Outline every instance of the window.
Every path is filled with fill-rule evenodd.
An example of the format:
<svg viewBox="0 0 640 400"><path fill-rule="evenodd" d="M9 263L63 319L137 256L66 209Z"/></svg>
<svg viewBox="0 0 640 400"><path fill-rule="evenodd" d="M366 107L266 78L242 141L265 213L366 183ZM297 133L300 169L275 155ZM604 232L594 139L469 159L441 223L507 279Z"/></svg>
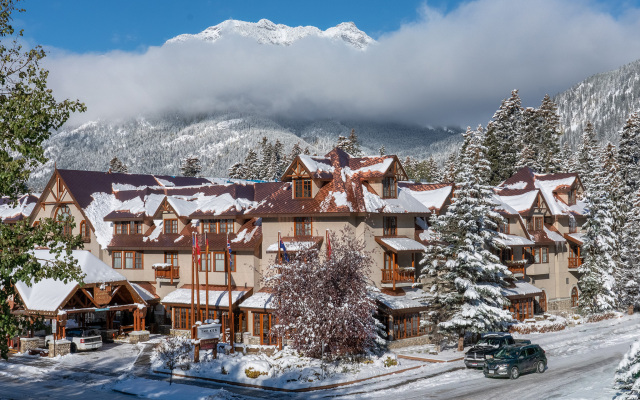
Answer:
<svg viewBox="0 0 640 400"><path fill-rule="evenodd" d="M189 324L190 310L187 308L174 308L174 322L173 320L174 329L188 329Z"/></svg>
<svg viewBox="0 0 640 400"><path fill-rule="evenodd" d="M393 268L393 254L389 252L385 252L384 255L384 269L387 270L392 270Z"/></svg>
<svg viewBox="0 0 640 400"><path fill-rule="evenodd" d="M543 217L534 217L534 230L537 231L542 231L543 229Z"/></svg>
<svg viewBox="0 0 640 400"><path fill-rule="evenodd" d="M203 220L202 231L204 233L233 233L234 231L233 225L234 221L233 219L223 219L219 220Z"/></svg>
<svg viewBox="0 0 640 400"><path fill-rule="evenodd" d="M407 314L394 316L393 325L393 335L395 340L402 339L410 337L418 336L420 333L419 328L419 324L420 318L419 314L415 313L416 314Z"/></svg>
<svg viewBox="0 0 640 400"><path fill-rule="evenodd" d="M384 217L383 220L383 235L386 236L397 236L397 217Z"/></svg>
<svg viewBox="0 0 640 400"><path fill-rule="evenodd" d="M142 222L138 221L132 221L130 224L130 234L142 234Z"/></svg>
<svg viewBox="0 0 640 400"><path fill-rule="evenodd" d="M397 196L397 187L396 178L394 177L387 177L383 178L383 198L396 198Z"/></svg>
<svg viewBox="0 0 640 400"><path fill-rule="evenodd" d="M211 272L212 253L208 253L204 252L201 255L201 263L199 269L200 272Z"/></svg>
<svg viewBox="0 0 640 400"><path fill-rule="evenodd" d="M177 234L178 232L178 223L177 219L165 219L164 222L164 233L167 234Z"/></svg>
<svg viewBox="0 0 640 400"><path fill-rule="evenodd" d="M500 249L500 257L502 264L507 263L513 261L513 252L511 248Z"/></svg>
<svg viewBox="0 0 640 400"><path fill-rule="evenodd" d="M498 225L498 229L500 233L509 234L510 232L509 228L509 224L508 220L503 221L505 222L500 222Z"/></svg>
<svg viewBox="0 0 640 400"><path fill-rule="evenodd" d="M173 266L178 266L178 253L176 252L165 252L164 255L164 262Z"/></svg>
<svg viewBox="0 0 640 400"><path fill-rule="evenodd" d="M312 198L312 192L311 179L307 178L302 178L293 180L294 184L294 194L295 198Z"/></svg>
<svg viewBox="0 0 640 400"><path fill-rule="evenodd" d="M65 204L58 207L55 214L55 219L63 224L63 235L71 235L72 233L71 227L69 223L71 216L70 209L68 205Z"/></svg>
<svg viewBox="0 0 640 400"><path fill-rule="evenodd" d="M529 260L529 262L538 264L541 263L548 263L548 247L536 247L538 248L525 247L524 249L525 253L525 257Z"/></svg>
<svg viewBox="0 0 640 400"><path fill-rule="evenodd" d="M312 236L312 217L294 217L295 227L295 236Z"/></svg>
<svg viewBox="0 0 640 400"><path fill-rule="evenodd" d="M526 223L526 227L527 231L533 231L533 222L531 217L529 217L525 219Z"/></svg>
<svg viewBox="0 0 640 400"><path fill-rule="evenodd" d="M80 233L84 242L86 242L90 241L90 231L87 222L83 220L80 224Z"/></svg>
<svg viewBox="0 0 640 400"><path fill-rule="evenodd" d="M574 190L570 190L568 193L568 205L575 205L576 203L576 199L575 192Z"/></svg>
<svg viewBox="0 0 640 400"><path fill-rule="evenodd" d="M254 321L253 332L253 336L260 336L260 345L273 345L277 344L277 338L269 333L270 332L273 320L272 315L267 313L258 313L254 312L253 315Z"/></svg>
<svg viewBox="0 0 640 400"><path fill-rule="evenodd" d="M569 233L577 233L577 222L575 218L571 215L569 217Z"/></svg>
<svg viewBox="0 0 640 400"><path fill-rule="evenodd" d="M541 262L543 263L547 263L549 262L548 249L547 247L542 247L540 248L541 256Z"/></svg>
<svg viewBox="0 0 640 400"><path fill-rule="evenodd" d="M112 252L113 264L113 268L120 269L122 268L127 269L143 269L143 256L142 252L126 251L122 252Z"/></svg>
<svg viewBox="0 0 640 400"><path fill-rule="evenodd" d="M578 291L576 287L573 287L572 291L571 292L571 307L578 307L579 303L579 298Z"/></svg>
<svg viewBox="0 0 640 400"><path fill-rule="evenodd" d="M213 255L212 259L214 266L214 272L226 272L225 261L225 251L215 252L211 253ZM236 255L232 252L230 259L230 263L231 271L234 272L236 271Z"/></svg>
<svg viewBox="0 0 640 400"><path fill-rule="evenodd" d="M122 253L120 252L115 252L112 254L113 264L112 262L112 267L115 269L121 269L122 267Z"/></svg>
<svg viewBox="0 0 640 400"><path fill-rule="evenodd" d="M142 222L138 221L131 221L129 222L115 222L114 224L115 234L120 235L138 234L142 234Z"/></svg>

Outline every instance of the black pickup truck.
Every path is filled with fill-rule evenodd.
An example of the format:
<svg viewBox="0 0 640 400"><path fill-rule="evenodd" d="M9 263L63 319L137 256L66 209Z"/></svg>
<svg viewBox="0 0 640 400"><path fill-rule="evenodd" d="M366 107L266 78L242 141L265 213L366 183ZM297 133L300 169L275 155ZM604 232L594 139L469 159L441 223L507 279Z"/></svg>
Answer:
<svg viewBox="0 0 640 400"><path fill-rule="evenodd" d="M514 339L510 334L504 333L488 333L482 335L481 339L471 348L465 353L464 362L467 368L483 368L485 364L485 359L492 359L497 352L506 346L531 344L530 340L518 339Z"/></svg>

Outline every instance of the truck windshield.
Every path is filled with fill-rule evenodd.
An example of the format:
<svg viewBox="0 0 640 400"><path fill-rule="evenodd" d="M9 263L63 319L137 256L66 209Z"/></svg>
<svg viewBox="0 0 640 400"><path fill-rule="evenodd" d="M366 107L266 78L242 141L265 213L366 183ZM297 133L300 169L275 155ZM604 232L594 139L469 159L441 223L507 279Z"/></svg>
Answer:
<svg viewBox="0 0 640 400"><path fill-rule="evenodd" d="M505 347L496 353L495 358L510 359L517 358L519 355L519 349L515 348Z"/></svg>
<svg viewBox="0 0 640 400"><path fill-rule="evenodd" d="M484 346L499 347L502 343L502 339L500 338L483 338L478 341L476 345L479 346Z"/></svg>

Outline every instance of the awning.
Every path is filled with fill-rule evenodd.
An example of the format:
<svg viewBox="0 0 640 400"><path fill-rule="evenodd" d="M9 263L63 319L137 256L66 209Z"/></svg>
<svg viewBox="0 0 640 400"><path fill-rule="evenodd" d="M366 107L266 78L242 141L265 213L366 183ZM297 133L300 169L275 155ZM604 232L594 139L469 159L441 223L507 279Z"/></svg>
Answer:
<svg viewBox="0 0 640 400"><path fill-rule="evenodd" d="M283 237L282 240L284 242L287 253L292 253L301 251L320 246L324 238L323 236L306 236L302 237ZM273 243L267 248L266 253L278 253L280 247L278 243Z"/></svg>
<svg viewBox="0 0 640 400"><path fill-rule="evenodd" d="M495 241L503 245L512 247L519 246L532 246L536 243L526 238L521 236L499 233Z"/></svg>
<svg viewBox="0 0 640 400"><path fill-rule="evenodd" d="M419 288L401 288L402 293L393 294L385 293L376 288L368 288L368 295L385 308L391 313L396 312L423 310L427 310L428 306L426 302L427 293Z"/></svg>
<svg viewBox="0 0 640 400"><path fill-rule="evenodd" d="M583 246L585 239L585 234L581 233L574 233L570 234L565 234L564 237L565 238L575 244L579 246Z"/></svg>
<svg viewBox="0 0 640 400"><path fill-rule="evenodd" d="M510 287L502 288L501 291L502 295L510 299L520 298L527 297L534 297L542 294L543 293L542 289L538 288L531 284L527 282L523 281L517 281Z"/></svg>
<svg viewBox="0 0 640 400"><path fill-rule="evenodd" d="M274 300L274 294L266 292L260 292L253 295L241 303L240 306L241 309L257 309L266 311L275 309Z"/></svg>
<svg viewBox="0 0 640 400"><path fill-rule="evenodd" d="M161 303L167 305L191 305L192 300L191 293L191 289L176 289L162 299ZM209 290L208 306L213 307L229 307L229 295L228 291L219 291ZM232 305L236 305L249 291L238 290L240 291L231 291ZM200 290L200 306L206 305L207 301L205 290ZM194 303L197 298L197 292L194 292Z"/></svg>
<svg viewBox="0 0 640 400"><path fill-rule="evenodd" d="M392 252L398 253L403 252L424 252L426 249L425 245L413 239L406 237L376 237L375 240L383 247L388 250Z"/></svg>

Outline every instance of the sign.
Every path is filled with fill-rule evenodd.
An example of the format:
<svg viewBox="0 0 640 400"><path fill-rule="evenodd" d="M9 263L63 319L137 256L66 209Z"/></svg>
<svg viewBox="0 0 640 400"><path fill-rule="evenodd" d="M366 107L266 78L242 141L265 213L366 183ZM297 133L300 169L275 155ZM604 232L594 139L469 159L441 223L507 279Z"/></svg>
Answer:
<svg viewBox="0 0 640 400"><path fill-rule="evenodd" d="M108 307L106 308L97 308L96 307L95 312L103 312L108 311L111 309Z"/></svg>
<svg viewBox="0 0 640 400"><path fill-rule="evenodd" d="M111 289L108 285L102 288L98 287L94 287L94 299L97 304L102 305L107 305L111 301L112 297L110 293Z"/></svg>
<svg viewBox="0 0 640 400"><path fill-rule="evenodd" d="M54 339L57 333L57 321L56 319L52 319L52 334L54 335Z"/></svg>
<svg viewBox="0 0 640 400"><path fill-rule="evenodd" d="M200 339L200 346L201 350L207 350L216 349L217 345L219 341L218 339Z"/></svg>
<svg viewBox="0 0 640 400"><path fill-rule="evenodd" d="M218 340L220 338L221 324L217 323L212 323L210 324L204 324L197 327L198 332L197 333L197 337L202 340L203 339L214 339Z"/></svg>

